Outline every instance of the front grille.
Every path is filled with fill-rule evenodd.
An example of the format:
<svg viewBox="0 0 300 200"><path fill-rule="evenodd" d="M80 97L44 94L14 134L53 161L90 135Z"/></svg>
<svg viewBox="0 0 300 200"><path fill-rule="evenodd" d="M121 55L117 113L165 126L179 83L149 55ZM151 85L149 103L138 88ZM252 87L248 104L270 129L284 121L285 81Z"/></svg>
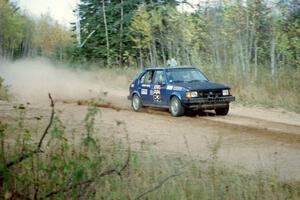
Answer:
<svg viewBox="0 0 300 200"><path fill-rule="evenodd" d="M199 97L206 98L213 98L222 97L222 90L208 90L206 91L198 91Z"/></svg>

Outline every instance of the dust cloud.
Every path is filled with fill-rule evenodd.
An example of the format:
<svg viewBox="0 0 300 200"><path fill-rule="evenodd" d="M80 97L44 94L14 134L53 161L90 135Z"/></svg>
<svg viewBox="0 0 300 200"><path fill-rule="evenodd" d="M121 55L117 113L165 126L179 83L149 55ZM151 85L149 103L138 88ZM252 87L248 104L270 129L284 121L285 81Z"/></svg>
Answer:
<svg viewBox="0 0 300 200"><path fill-rule="evenodd" d="M73 100L85 98L91 98L99 96L103 91L103 82L96 71L92 72L73 70L62 65L56 66L46 59L38 58L40 59L27 59L11 62L3 60L0 60L0 75L5 81L5 85L7 85L15 100L23 102L28 102L38 104L43 104L48 102L48 93L51 93L56 100Z"/></svg>

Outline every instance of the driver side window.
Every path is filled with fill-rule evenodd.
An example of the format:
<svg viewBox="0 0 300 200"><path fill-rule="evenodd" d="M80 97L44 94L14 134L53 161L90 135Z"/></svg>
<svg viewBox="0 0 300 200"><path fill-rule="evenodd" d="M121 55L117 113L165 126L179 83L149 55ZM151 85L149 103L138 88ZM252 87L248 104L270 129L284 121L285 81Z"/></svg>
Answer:
<svg viewBox="0 0 300 200"><path fill-rule="evenodd" d="M141 83L144 84L150 84L152 81L153 76L154 72L155 71L147 71L141 78Z"/></svg>

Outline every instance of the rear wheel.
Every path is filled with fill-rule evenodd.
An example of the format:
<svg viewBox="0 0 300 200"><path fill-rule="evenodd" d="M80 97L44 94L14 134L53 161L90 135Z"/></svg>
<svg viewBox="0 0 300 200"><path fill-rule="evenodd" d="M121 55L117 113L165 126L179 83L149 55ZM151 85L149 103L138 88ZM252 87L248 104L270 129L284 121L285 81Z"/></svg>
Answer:
<svg viewBox="0 0 300 200"><path fill-rule="evenodd" d="M172 115L172 116L176 117L181 116L183 115L185 110L180 101L178 98L179 97L173 96L175 97L172 97L170 102L169 109Z"/></svg>
<svg viewBox="0 0 300 200"><path fill-rule="evenodd" d="M228 114L229 110L229 105L223 108L219 108L215 109L216 115L220 115L224 116Z"/></svg>
<svg viewBox="0 0 300 200"><path fill-rule="evenodd" d="M132 107L135 112L137 112L141 109L142 105L142 102L140 97L136 94L134 94L132 98Z"/></svg>

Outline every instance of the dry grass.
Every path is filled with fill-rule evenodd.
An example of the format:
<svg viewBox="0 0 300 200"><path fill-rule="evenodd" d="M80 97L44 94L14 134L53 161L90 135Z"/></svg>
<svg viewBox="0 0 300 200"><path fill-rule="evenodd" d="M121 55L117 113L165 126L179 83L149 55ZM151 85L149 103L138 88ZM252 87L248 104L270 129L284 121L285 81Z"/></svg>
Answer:
<svg viewBox="0 0 300 200"><path fill-rule="evenodd" d="M291 111L300 112L300 95L299 91L300 85L300 69L279 69L276 73L274 77L271 77L269 70L261 67L258 70L256 78L254 72L255 71L249 71L246 76L241 75L241 72L237 68L233 66L229 66L222 68L215 68L208 66L203 69L208 76L213 80L219 82L225 83L231 86L233 94L237 97L236 99L238 103L245 105L256 105L266 107L279 107L284 108Z"/></svg>

